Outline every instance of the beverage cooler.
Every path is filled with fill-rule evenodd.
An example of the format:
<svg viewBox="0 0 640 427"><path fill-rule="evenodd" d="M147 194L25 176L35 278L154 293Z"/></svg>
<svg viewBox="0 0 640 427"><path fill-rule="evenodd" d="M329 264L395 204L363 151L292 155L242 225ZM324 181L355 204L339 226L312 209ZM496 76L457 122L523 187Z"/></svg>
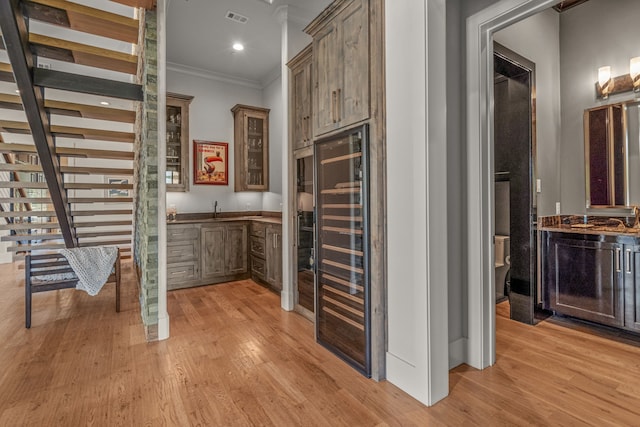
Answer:
<svg viewBox="0 0 640 427"><path fill-rule="evenodd" d="M318 342L345 360L365 375L370 376L370 302L368 208L368 153L367 126L362 126L333 137L316 142L315 149L315 164L316 250L317 273L316 278L316 334Z"/></svg>

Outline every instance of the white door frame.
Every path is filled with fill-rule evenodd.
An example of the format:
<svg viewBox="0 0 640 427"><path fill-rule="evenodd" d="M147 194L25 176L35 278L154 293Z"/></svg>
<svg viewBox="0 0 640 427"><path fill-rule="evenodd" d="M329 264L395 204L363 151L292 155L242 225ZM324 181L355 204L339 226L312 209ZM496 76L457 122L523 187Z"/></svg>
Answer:
<svg viewBox="0 0 640 427"><path fill-rule="evenodd" d="M559 0L501 0L467 19L466 30L467 122L467 261L468 317L467 363L478 369L483 369L494 364L496 359L495 346L495 281L493 236L495 227L494 220L494 191L493 187L494 161L492 152L494 132L493 127L493 33L554 5Z"/></svg>

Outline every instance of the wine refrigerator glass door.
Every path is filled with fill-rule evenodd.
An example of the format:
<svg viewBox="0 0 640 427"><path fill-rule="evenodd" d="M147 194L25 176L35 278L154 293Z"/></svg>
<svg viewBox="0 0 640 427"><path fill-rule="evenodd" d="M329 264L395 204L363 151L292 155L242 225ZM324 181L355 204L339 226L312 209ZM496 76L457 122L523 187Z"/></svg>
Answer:
<svg viewBox="0 0 640 427"><path fill-rule="evenodd" d="M309 149L309 155L296 159L296 167L297 187L296 191L297 209L297 238L297 269L298 305L304 309L312 319L314 311L315 294L314 283L314 266L315 262L314 245L314 211L313 188L313 153Z"/></svg>
<svg viewBox="0 0 640 427"><path fill-rule="evenodd" d="M316 332L318 341L364 374L370 376L370 327L369 304L368 245L367 136L367 127L360 127L331 139L318 142L315 147L316 199L317 218L316 223L316 260L317 264L316 285Z"/></svg>

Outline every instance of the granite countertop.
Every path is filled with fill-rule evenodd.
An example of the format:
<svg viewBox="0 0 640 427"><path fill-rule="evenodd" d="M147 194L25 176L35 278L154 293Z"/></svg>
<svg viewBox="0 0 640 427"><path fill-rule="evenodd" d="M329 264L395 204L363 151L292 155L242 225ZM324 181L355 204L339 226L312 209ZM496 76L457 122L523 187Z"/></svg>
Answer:
<svg viewBox="0 0 640 427"><path fill-rule="evenodd" d="M562 232L566 233L598 235L621 236L640 237L640 229L631 227L627 225L623 218L612 218L588 216L585 224L585 217L582 215L557 215L539 218L538 229L543 231Z"/></svg>
<svg viewBox="0 0 640 427"><path fill-rule="evenodd" d="M218 218L213 218L213 213L183 214L178 214L178 218L175 220L167 220L167 225L209 223L222 222L245 221L253 221L272 224L282 224L281 216L271 212L264 214L256 213L252 212L248 214L236 213L225 213L218 214Z"/></svg>

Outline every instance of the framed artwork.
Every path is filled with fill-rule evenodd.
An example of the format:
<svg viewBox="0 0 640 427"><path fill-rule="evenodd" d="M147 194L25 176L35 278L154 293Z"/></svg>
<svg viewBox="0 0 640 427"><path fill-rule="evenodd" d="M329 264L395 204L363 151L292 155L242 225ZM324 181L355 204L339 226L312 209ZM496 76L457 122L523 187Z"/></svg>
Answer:
<svg viewBox="0 0 640 427"><path fill-rule="evenodd" d="M221 185L228 185L228 143L222 142L214 142L193 140L194 154L194 184Z"/></svg>
<svg viewBox="0 0 640 427"><path fill-rule="evenodd" d="M108 198L126 198L130 197L130 189L109 188L105 190L105 196ZM130 184L130 177L111 177L107 176L104 181L108 184Z"/></svg>

